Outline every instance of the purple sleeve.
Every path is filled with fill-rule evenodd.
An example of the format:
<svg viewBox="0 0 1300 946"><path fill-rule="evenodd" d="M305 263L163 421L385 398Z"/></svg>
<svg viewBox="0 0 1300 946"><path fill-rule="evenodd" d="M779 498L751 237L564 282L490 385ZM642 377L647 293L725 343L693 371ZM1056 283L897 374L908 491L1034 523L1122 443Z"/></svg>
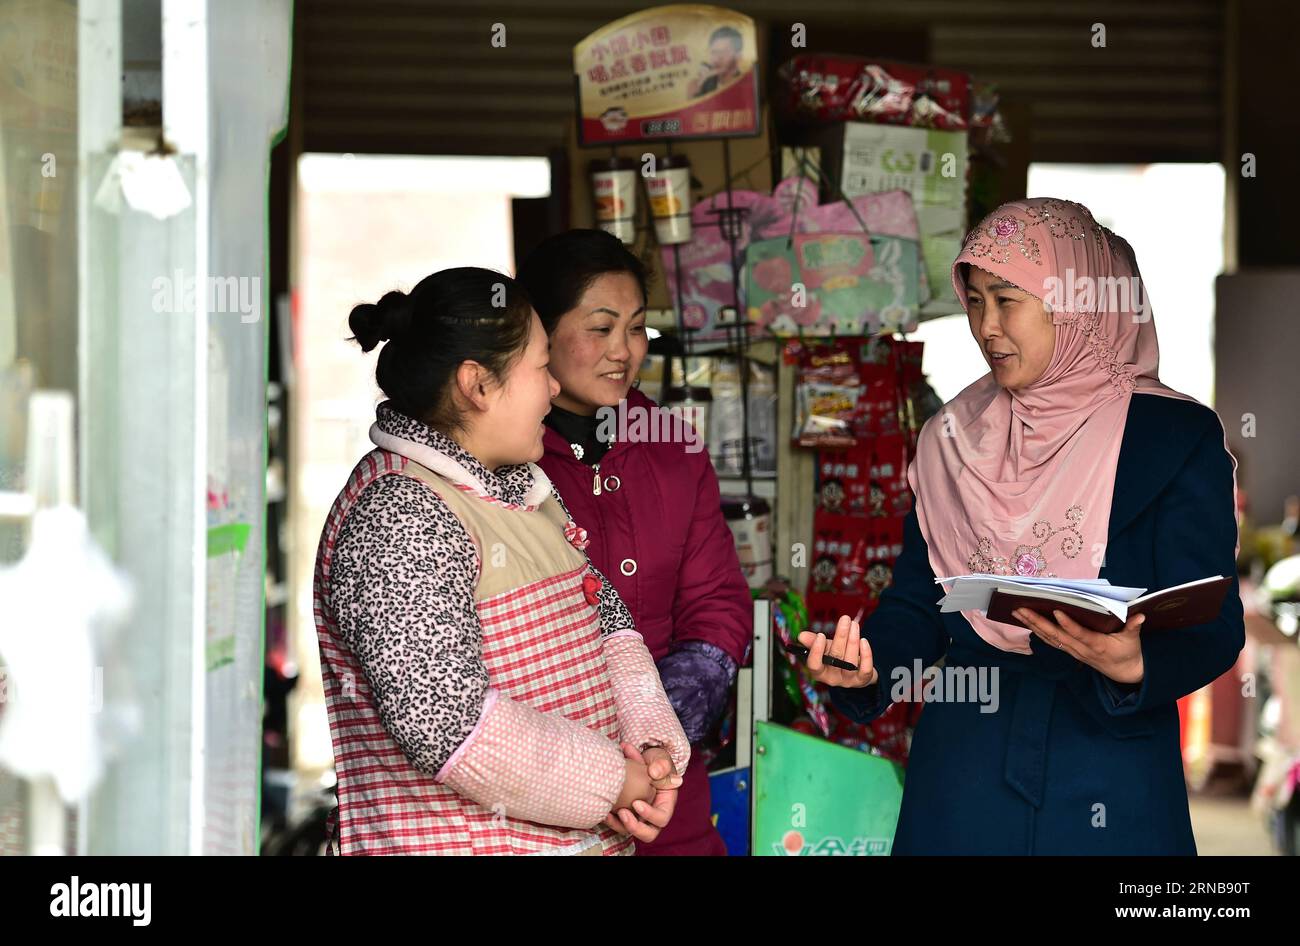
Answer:
<svg viewBox="0 0 1300 946"><path fill-rule="evenodd" d="M698 744L704 740L725 710L738 665L720 648L702 641L687 641L678 645L657 664L664 689L690 744Z"/></svg>

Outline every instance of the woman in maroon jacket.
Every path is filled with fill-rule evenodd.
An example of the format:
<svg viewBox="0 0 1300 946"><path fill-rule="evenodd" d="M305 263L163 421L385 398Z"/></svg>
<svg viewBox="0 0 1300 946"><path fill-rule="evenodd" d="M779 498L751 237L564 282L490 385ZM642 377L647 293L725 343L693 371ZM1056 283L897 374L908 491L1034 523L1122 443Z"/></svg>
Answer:
<svg viewBox="0 0 1300 946"><path fill-rule="evenodd" d="M631 386L647 353L645 269L617 238L600 230L573 230L547 239L526 258L518 273L551 340L550 370L562 388L546 421L542 465L578 524L588 531L590 561L615 584L657 664L663 685L691 743L703 741L724 711L733 679L752 636L752 606L731 535L721 514L719 485L702 441L691 428L674 442L646 438L621 440L604 407L627 411L627 431L647 429L657 405ZM641 855L726 855L725 847L712 822L706 767L690 766L684 778L673 819L653 844L637 844Z"/></svg>

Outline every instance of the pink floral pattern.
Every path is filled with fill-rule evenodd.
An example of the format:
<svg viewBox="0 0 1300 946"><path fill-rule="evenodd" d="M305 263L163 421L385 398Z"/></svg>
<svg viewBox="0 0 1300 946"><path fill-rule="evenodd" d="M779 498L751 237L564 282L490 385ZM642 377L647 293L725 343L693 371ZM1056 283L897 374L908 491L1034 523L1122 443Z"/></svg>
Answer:
<svg viewBox="0 0 1300 946"><path fill-rule="evenodd" d="M1026 208L1026 214L1033 222L1046 224L1049 233L1055 238L1064 239L1085 240L1091 233L1099 249L1102 247L1101 236L1102 229L1084 205L1068 201L1050 199L1043 201L1040 205Z"/></svg>
<svg viewBox="0 0 1300 946"><path fill-rule="evenodd" d="M986 232L999 246L1005 246L1012 242L1023 243L1025 226L1023 222L1010 215L995 218Z"/></svg>
<svg viewBox="0 0 1300 946"><path fill-rule="evenodd" d="M1036 554L1032 552L1023 552L1016 559L1015 571L1017 575L1024 577L1039 575L1045 566L1045 562Z"/></svg>
<svg viewBox="0 0 1300 946"><path fill-rule="evenodd" d="M1038 265L1042 265L1040 249L1037 241L1025 234L1026 225L1024 221L1013 215L1005 213L997 216L990 215L969 234L963 252L973 257L985 257L995 264L1005 264L1010 261L1013 250L1018 251L1025 259Z"/></svg>
<svg viewBox="0 0 1300 946"><path fill-rule="evenodd" d="M1082 522L1084 511L1080 505L1073 505L1066 512L1066 524L1054 530L1050 520L1040 520L1033 525L1033 534L1038 543L1018 545L1010 557L997 555L991 540L986 537L979 540L977 550L967 559L968 570L973 573L1026 577L1060 577L1048 570L1049 563L1042 548L1055 536L1061 535L1060 551L1068 559L1076 558L1083 546L1083 537L1077 526Z"/></svg>

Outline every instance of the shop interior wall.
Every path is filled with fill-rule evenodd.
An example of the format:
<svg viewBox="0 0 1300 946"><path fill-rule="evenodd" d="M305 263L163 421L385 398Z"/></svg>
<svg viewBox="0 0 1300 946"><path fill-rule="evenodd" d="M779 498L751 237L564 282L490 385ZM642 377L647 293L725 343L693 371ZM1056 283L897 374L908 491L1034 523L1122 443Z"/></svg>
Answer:
<svg viewBox="0 0 1300 946"><path fill-rule="evenodd" d="M871 55L959 67L998 84L1015 139L1008 149L1016 183L1027 161L1082 162L1216 161L1222 158L1226 23L1235 4L1216 0L1156 0L1138 5L1121 0L1082 0L1024 5L1020 14L998 0L911 0L907 2L810 0L793 9L784 0L739 0L725 5L753 16L770 39L764 72L796 52L788 44L794 22L805 26L809 51ZM542 6L522 0L500 0L486 7L424 0L299 0L295 19L293 108L289 135L272 167L273 208L287 203L296 155L304 151L409 154L547 155L555 164L552 208L521 208L519 246L535 243L532 234L562 221L569 205L569 169L561 165L574 106L571 61L573 44L599 26L650 4L563 0ZM272 228L272 291L286 291L289 283L288 231ZM488 42L494 22L505 24L506 45L496 49ZM1106 27L1106 48L1094 48L1095 23Z"/></svg>
<svg viewBox="0 0 1300 946"><path fill-rule="evenodd" d="M1216 407L1223 421L1231 448L1241 463L1237 480L1246 495L1250 520L1257 525L1276 525L1282 518L1285 497L1300 493L1300 426L1296 421L1297 389L1297 354L1300 350L1300 267L1247 269L1220 277L1216 286L1217 327L1215 349L1216 377Z"/></svg>
<svg viewBox="0 0 1300 946"><path fill-rule="evenodd" d="M1079 0L1010 4L996 0L816 0L737 0L723 4L769 25L777 62L793 21L805 24L809 50L923 59L971 72L999 84L1006 99L1030 103L1034 159L1040 161L1137 161L1218 159L1222 43L1226 7L1222 0ZM571 57L573 43L619 16L656 4L565 0L543 4L514 0L478 5L407 0L300 0L297 52L303 63L304 146L307 150L388 153L487 154L541 154L562 141L573 104ZM488 42L493 23L506 26L506 47L494 49ZM1106 27L1106 48L1093 48L1093 23Z"/></svg>
<svg viewBox="0 0 1300 946"><path fill-rule="evenodd" d="M1218 282L1215 331L1215 404L1242 465L1237 479L1248 497L1252 521L1266 525L1280 522L1284 497L1300 493L1300 428L1296 423L1296 366L1300 343L1300 156L1300 112L1291 100L1295 37L1300 31L1300 5L1243 2L1230 7L1227 79L1224 90L1226 122L1223 160L1229 184L1228 222L1234 228L1227 257L1237 262ZM1254 158L1253 176L1242 171L1248 155Z"/></svg>

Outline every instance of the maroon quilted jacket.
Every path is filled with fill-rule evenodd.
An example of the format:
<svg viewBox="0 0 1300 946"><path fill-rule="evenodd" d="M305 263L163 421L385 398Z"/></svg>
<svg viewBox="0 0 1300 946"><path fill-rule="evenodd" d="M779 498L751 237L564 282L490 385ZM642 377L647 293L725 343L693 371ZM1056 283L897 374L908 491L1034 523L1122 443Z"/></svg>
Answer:
<svg viewBox="0 0 1300 946"><path fill-rule="evenodd" d="M594 493L594 469L576 458L565 438L549 427L545 434L545 453L540 464L555 486L575 521L589 533L587 552L593 564L615 585L658 665L664 686L689 738L701 739L723 711L731 683L752 637L752 603L731 535L721 513L719 484L706 451L682 443L617 441L599 461L600 494ZM722 842L712 826L705 766L689 767L673 820L655 843L638 847L641 854L723 854ZM655 403L634 389L627 397L629 411L654 409Z"/></svg>

